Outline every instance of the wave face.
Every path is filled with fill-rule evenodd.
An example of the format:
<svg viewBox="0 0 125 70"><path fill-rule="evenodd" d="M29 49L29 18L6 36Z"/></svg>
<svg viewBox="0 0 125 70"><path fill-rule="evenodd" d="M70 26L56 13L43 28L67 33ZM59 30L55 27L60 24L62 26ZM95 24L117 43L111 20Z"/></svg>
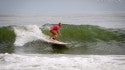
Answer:
<svg viewBox="0 0 125 70"><path fill-rule="evenodd" d="M0 49L0 53L42 53L46 54L49 53L49 54L53 53L70 54L125 54L125 32L124 30L116 29L108 29L97 26L89 25L73 25L63 24L63 26L60 31L62 35L57 38L57 40L68 43L71 43L67 45L60 45L49 43L49 41L48 39L50 34L49 31L49 26L51 26L51 24L47 24L40 27L36 26L38 25L33 25L15 26L1 27L0 30Z"/></svg>
<svg viewBox="0 0 125 70"><path fill-rule="evenodd" d="M5 27L1 27L0 30L0 42L5 41L13 41L15 37L15 34L13 30L12 26L7 26Z"/></svg>
<svg viewBox="0 0 125 70"><path fill-rule="evenodd" d="M61 30L62 36L57 38L60 40L64 40L65 41L69 40L74 41L99 41L100 40L105 41L109 41L113 40L118 41L125 41L125 36L123 36L125 32L124 30L120 30L106 29L98 26L88 25L72 25L64 24ZM47 35L49 35L48 27L51 25L44 25L44 28L43 26L42 32L46 34Z"/></svg>
<svg viewBox="0 0 125 70"><path fill-rule="evenodd" d="M13 45L14 47L13 43L15 40L16 35L15 34L13 29L12 26L7 26L5 27L1 27L0 30L0 53L4 53L8 52L9 53L13 53L14 48Z"/></svg>

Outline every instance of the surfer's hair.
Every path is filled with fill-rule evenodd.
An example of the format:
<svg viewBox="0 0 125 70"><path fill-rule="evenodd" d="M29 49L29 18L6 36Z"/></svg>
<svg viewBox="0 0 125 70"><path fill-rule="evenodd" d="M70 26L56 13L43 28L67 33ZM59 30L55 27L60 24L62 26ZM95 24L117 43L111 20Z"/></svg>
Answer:
<svg viewBox="0 0 125 70"><path fill-rule="evenodd" d="M57 24L60 26L63 24L60 22Z"/></svg>

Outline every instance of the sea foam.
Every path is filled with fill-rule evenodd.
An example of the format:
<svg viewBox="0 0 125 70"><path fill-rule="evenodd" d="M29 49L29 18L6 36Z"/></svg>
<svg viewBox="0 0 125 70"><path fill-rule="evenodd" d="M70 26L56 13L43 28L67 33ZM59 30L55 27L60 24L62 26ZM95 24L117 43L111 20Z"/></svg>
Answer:
<svg viewBox="0 0 125 70"><path fill-rule="evenodd" d="M125 56L123 55L74 55L76 56L72 55L64 55L66 54L60 55L53 55L47 54L49 55L39 54L31 54L27 55L11 54L0 54L0 59L1 57L0 62L1 62L0 65L0 69L3 70L112 70L110 69L117 70L125 70L125 65L124 67L125 63Z"/></svg>
<svg viewBox="0 0 125 70"><path fill-rule="evenodd" d="M27 43L30 42L35 41L41 39L39 40L46 41L50 41L46 39L49 37L45 35L44 35L40 29L37 25L25 25L23 26L17 26L13 27L14 29L15 35L16 33L16 39L14 43L15 46L22 46Z"/></svg>

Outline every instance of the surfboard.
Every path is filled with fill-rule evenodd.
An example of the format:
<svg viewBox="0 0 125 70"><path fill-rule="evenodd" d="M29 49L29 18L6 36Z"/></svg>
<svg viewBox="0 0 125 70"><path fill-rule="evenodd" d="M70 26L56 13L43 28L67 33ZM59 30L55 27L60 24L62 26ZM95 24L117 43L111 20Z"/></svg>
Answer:
<svg viewBox="0 0 125 70"><path fill-rule="evenodd" d="M67 43L61 42L57 40L49 39L50 41L50 43L56 44L60 44L65 45L69 43Z"/></svg>

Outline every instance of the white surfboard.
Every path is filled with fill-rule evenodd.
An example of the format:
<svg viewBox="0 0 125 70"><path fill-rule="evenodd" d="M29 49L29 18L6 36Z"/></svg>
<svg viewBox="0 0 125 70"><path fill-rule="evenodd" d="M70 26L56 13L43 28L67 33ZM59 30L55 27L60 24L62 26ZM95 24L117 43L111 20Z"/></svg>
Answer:
<svg viewBox="0 0 125 70"><path fill-rule="evenodd" d="M50 43L56 44L60 44L65 45L69 43L67 43L61 42L57 40L49 39L50 41Z"/></svg>

